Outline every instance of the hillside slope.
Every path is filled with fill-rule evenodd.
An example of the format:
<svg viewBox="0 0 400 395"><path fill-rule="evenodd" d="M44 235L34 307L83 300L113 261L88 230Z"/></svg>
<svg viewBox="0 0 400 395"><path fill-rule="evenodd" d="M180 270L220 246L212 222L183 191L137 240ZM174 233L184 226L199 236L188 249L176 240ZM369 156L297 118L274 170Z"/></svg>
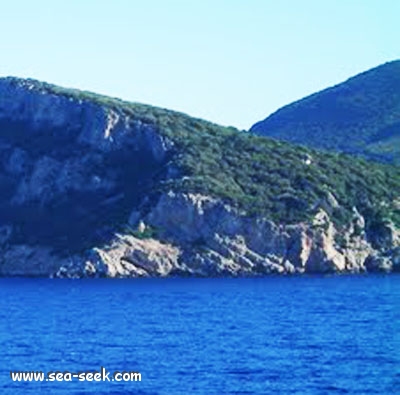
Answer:
<svg viewBox="0 0 400 395"><path fill-rule="evenodd" d="M355 76L344 82L331 88L326 89L282 108L264 120L257 123L250 129L254 134L268 136L312 147L361 155L374 160L385 162L400 163L400 60L390 62Z"/></svg>
<svg viewBox="0 0 400 395"><path fill-rule="evenodd" d="M55 86L32 80L6 78L0 80L0 186L0 275L67 276L109 276L113 277L167 275L255 275L272 273L332 272L376 270L394 271L400 265L400 169L353 159L342 155L322 153L226 128L176 112Z"/></svg>

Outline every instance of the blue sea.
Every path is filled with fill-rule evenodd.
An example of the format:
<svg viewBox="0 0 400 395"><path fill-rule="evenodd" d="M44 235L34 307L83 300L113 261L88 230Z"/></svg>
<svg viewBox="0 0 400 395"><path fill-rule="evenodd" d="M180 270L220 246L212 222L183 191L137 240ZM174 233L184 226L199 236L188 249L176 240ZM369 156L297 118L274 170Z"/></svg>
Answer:
<svg viewBox="0 0 400 395"><path fill-rule="evenodd" d="M251 279L170 279L84 280L0 279L0 394L275 394L400 394L400 275L387 276L275 277ZM111 372L133 371L141 374L141 382L80 382L77 378L70 382L12 382L9 371L79 372L94 371L104 367Z"/></svg>

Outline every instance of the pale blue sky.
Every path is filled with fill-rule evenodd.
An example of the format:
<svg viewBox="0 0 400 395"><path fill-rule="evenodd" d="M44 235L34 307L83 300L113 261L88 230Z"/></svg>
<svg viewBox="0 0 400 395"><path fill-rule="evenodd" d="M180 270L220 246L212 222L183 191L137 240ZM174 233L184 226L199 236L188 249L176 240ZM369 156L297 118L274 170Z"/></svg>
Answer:
<svg viewBox="0 0 400 395"><path fill-rule="evenodd" d="M203 0L195 1L185 0L107 0L9 0L2 1L0 17L0 74L35 78L66 86L79 88L178 110L223 124L246 129L283 105L338 82L374 66L399 57L400 16L400 1L394 0L302 0Z"/></svg>

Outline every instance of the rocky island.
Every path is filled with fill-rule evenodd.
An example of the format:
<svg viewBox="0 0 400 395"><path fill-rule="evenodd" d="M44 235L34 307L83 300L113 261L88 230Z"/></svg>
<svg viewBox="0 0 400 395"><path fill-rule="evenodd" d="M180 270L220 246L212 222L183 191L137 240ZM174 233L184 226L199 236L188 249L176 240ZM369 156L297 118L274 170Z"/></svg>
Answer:
<svg viewBox="0 0 400 395"><path fill-rule="evenodd" d="M221 126L172 111L75 90L62 88L42 82L9 77L0 79L0 148L1 152L0 191L0 276L90 277L187 276L257 276L271 274L390 272L400 271L400 170L397 166L372 162L336 153L324 152Z"/></svg>

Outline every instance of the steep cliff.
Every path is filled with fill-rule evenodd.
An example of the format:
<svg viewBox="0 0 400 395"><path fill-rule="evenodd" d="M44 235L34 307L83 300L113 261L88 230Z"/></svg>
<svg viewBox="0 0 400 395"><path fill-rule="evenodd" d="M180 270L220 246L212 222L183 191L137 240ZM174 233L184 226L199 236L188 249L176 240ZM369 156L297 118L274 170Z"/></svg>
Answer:
<svg viewBox="0 0 400 395"><path fill-rule="evenodd" d="M69 90L32 80L6 78L0 80L0 250L0 276L10 276L111 277L185 275L211 276L220 275L259 275L273 273L396 271L400 264L399 205L400 197L400 170L390 166L374 165L341 156L324 154L291 145L249 135L231 128L225 128L175 112L73 90Z"/></svg>

